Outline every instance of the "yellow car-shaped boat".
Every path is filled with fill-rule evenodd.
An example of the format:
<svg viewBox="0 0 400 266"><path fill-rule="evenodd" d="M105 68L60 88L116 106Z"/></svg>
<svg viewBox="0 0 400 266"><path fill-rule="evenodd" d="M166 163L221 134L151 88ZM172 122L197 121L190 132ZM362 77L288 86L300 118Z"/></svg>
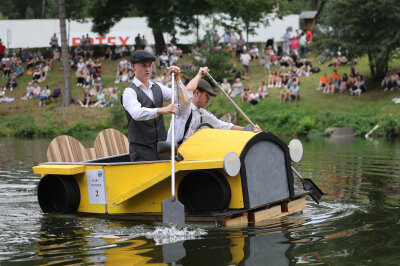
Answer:
<svg viewBox="0 0 400 266"><path fill-rule="evenodd" d="M186 140L178 149L180 160L175 162L176 182L176 195L185 207L186 221L203 221L216 222L222 225L232 225L254 223L269 218L282 216L306 209L305 196L308 192L302 189L295 189L288 145L271 133L212 129L202 129ZM47 152L49 162L33 167L34 173L42 176L38 189L38 199L41 209L46 213L65 213L98 214L125 219L146 220L157 221L161 220L161 202L172 195L170 190L171 160L143 162L130 162L128 151L129 144L125 135L113 129L108 129L101 132L95 140L94 147L85 149L80 142L70 136L59 136L52 141Z"/></svg>

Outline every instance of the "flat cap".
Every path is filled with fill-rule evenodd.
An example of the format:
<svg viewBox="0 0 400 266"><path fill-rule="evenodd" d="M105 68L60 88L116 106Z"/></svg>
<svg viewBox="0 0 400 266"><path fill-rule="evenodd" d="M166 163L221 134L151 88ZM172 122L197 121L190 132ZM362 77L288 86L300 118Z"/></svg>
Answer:
<svg viewBox="0 0 400 266"><path fill-rule="evenodd" d="M200 89L207 91L211 96L216 96L216 95L211 86L208 82L202 79L201 79L198 84L197 88Z"/></svg>
<svg viewBox="0 0 400 266"><path fill-rule="evenodd" d="M136 63L150 61L155 61L156 59L156 57L148 52L143 50L138 50L140 51L134 51L131 55L130 59L131 63Z"/></svg>

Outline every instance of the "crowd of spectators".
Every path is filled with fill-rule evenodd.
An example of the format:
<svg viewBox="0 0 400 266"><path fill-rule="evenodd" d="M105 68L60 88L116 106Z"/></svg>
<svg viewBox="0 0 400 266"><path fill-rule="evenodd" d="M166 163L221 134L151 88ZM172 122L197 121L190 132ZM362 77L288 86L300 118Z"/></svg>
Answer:
<svg viewBox="0 0 400 266"><path fill-rule="evenodd" d="M268 40L264 49L260 49L255 44L249 45L242 36L227 28L221 37L216 30L204 36L206 43L212 51L219 51L223 49L233 55L232 66L239 65L240 70L236 70L233 80L224 79L221 86L231 97L240 97L242 102L249 102L254 105L269 96L269 89L278 88L281 102L297 102L300 98L300 76L308 77L312 74L321 71L306 57L310 54L309 45L312 41L312 35L310 31L304 32L287 30L279 43L274 43L273 38ZM46 105L47 99L60 96L62 91L58 88L51 92L46 83L48 74L53 68L53 60L60 60L60 55L57 37L55 33L50 39L51 51L51 58L45 59L40 52L32 52L28 49L23 49L20 57L14 53L10 58L5 51L4 45L0 42L0 69L2 73L2 78L7 80L5 86L1 88L0 94L3 99L7 89L13 92L18 86L18 78L25 75L32 76L32 80L28 85L24 94L21 99L26 100L38 98L40 107ZM93 59L94 51L89 34L81 36L79 44L72 52L69 60L71 68L75 71L76 81L75 85L84 89L82 101L74 98L74 102L83 107L102 107L112 105L118 101L118 89L111 85L105 89L101 75L105 71L100 58ZM143 49L156 55L156 62L153 70L152 81L159 82L168 86L172 80L166 75L169 65L176 65L180 67L184 81L190 80L187 74L196 71L196 66L201 62L207 64L199 49L193 48L191 52L192 59L185 65L180 62L183 52L181 48L177 46L177 39L174 35L169 44L166 44L161 54L157 55L144 36L138 34L135 39L135 46L131 49ZM328 65L334 68L333 73L329 76L323 72L317 89L326 94L343 93L347 91L352 95L360 95L367 90L363 76L353 68L349 74L344 73L340 75L337 70L340 66L357 64L356 60L349 60L338 52ZM118 60L114 84L124 83L128 84L133 81L134 75L133 68L127 57L131 51L126 45L120 45L113 47L106 47L104 54L104 60ZM264 81L260 81L258 88L249 88L246 83L250 78L252 60L263 66L267 74ZM399 74L394 71L387 73L381 84L384 91L391 91L400 88ZM318 63L325 63L328 57L323 53L318 58Z"/></svg>
<svg viewBox="0 0 400 266"><path fill-rule="evenodd" d="M400 89L400 84L399 73L398 73L394 70L391 72L387 72L384 78L381 83L381 86L384 91L392 91L396 89Z"/></svg>
<svg viewBox="0 0 400 266"><path fill-rule="evenodd" d="M349 74L345 73L341 76L335 68L329 78L327 73L323 73L322 77L320 79L319 85L316 90L321 90L322 92L327 94L342 93L349 91L350 95L360 95L367 90L364 78L354 67L352 67Z"/></svg>

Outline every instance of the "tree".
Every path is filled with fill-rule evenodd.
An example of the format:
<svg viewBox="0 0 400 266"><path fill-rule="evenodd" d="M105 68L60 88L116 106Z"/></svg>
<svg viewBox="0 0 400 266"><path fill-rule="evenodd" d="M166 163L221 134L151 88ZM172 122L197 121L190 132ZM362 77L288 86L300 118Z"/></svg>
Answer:
<svg viewBox="0 0 400 266"><path fill-rule="evenodd" d="M399 46L400 42L400 34L398 28L400 24L400 6L398 0L387 0L383 1L365 0L338 0L329 2L326 7L330 11L324 13L326 26L330 29L315 40L320 47L329 48L337 50L339 46L344 50L347 50L357 56L367 55L369 60L369 66L372 77L376 80L380 80L388 70L388 66L391 56Z"/></svg>
<svg viewBox="0 0 400 266"><path fill-rule="evenodd" d="M198 14L204 14L206 10L210 10L210 6L207 1L193 0L167 0L163 1L155 0L140 1L120 0L96 0L91 8L90 13L93 18L93 31L97 32L101 34L107 33L110 28L116 23L123 18L132 15L147 17L148 26L152 29L156 45L156 49L157 53L161 53L165 46L165 41L162 33L174 33L176 24L189 30L191 25L196 25L196 21L193 17Z"/></svg>
<svg viewBox="0 0 400 266"><path fill-rule="evenodd" d="M254 34L256 29L261 23L267 26L268 22L268 14L275 12L279 12L279 6L287 2L284 0L238 0L234 1L228 0L221 0L215 1L213 3L218 11L222 13L226 13L230 16L229 20L233 20L236 25L242 30L246 32L246 39L248 43L248 36ZM229 25L226 22L222 24Z"/></svg>
<svg viewBox="0 0 400 266"><path fill-rule="evenodd" d="M67 107L71 102L71 68L69 64L69 57L68 44L66 32L66 13L65 4L64 0L58 0L59 8L60 32L61 30L61 52L63 68L64 76L64 82L63 97L61 105L63 107Z"/></svg>

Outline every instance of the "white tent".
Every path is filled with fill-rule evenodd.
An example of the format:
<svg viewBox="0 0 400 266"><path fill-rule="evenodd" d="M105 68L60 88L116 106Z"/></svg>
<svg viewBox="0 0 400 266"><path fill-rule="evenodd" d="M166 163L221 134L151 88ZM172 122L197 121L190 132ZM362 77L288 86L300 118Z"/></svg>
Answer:
<svg viewBox="0 0 400 266"><path fill-rule="evenodd" d="M0 20L0 37L7 48L46 47L50 47L50 38L56 32L60 44L60 31L58 19L35 19L33 20ZM118 45L123 44L132 45L137 34L144 35L149 44L154 44L154 40L151 28L147 26L146 18L136 17L123 19L114 26L106 36L101 36L91 31L92 26L92 22L88 20L88 22L82 23L75 21L67 22L67 34L69 37L69 45L77 45L81 36L87 34L91 37L94 44L103 44ZM291 15L280 19L271 20L269 27L262 26L256 29L256 35L249 36L249 42L265 42L268 38L273 38L279 42L287 27L295 29L299 28L299 15ZM179 43L188 44L195 42L196 38L195 34L184 36L178 31L176 36L179 40ZM201 24L199 33L200 39L205 33L205 29L208 25L212 25L212 18L207 17L200 18ZM216 27L221 38L224 31L223 27ZM170 40L171 36L164 34L166 42Z"/></svg>

